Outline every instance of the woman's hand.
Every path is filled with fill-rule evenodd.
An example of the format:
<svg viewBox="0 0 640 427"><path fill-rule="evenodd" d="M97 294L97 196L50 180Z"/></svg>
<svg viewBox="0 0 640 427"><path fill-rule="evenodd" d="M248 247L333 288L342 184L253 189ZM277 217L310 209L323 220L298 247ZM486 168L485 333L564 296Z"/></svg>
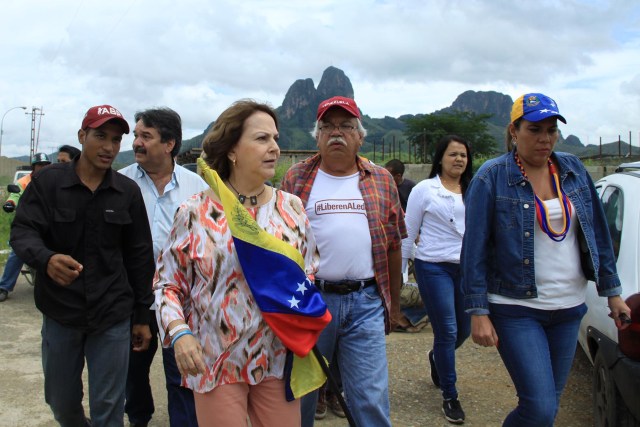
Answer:
<svg viewBox="0 0 640 427"><path fill-rule="evenodd" d="M608 297L608 305L610 309L610 313L609 316L613 318L615 322L616 327L620 330L626 329L629 325L629 323L623 321L622 319L631 319L631 311L619 294L618 296L614 296Z"/></svg>
<svg viewBox="0 0 640 427"><path fill-rule="evenodd" d="M188 334L179 338L174 345L174 349L176 361L179 371L182 376L186 376L190 375L194 376L206 373L206 366L204 362L203 351L201 346L197 339L192 335Z"/></svg>
<svg viewBox="0 0 640 427"><path fill-rule="evenodd" d="M473 342L484 347L498 346L498 336L488 316L489 315L471 315L471 331Z"/></svg>

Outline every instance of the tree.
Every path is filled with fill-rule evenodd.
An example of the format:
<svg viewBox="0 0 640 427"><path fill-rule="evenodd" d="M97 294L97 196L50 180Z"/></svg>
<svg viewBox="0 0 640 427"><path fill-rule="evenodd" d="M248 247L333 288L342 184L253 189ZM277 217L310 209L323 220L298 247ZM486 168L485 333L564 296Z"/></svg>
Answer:
<svg viewBox="0 0 640 427"><path fill-rule="evenodd" d="M434 152L435 145L442 137L452 134L460 136L469 142L473 155L490 155L494 153L494 138L489 134L486 120L492 116L491 114L478 114L466 111L454 111L456 112L435 113L417 116L405 120L407 127L404 134L412 145L416 146L419 153L426 162L430 161Z"/></svg>

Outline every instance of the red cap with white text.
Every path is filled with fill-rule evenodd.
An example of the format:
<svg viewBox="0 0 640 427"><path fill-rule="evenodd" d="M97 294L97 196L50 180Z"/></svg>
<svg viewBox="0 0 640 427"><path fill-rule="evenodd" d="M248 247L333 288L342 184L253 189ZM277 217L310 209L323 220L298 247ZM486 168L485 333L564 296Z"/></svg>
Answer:
<svg viewBox="0 0 640 427"><path fill-rule="evenodd" d="M359 119L361 118L360 110L354 100L346 97L339 96L335 96L320 103L318 108L317 115L317 120L321 120L325 113L330 109L335 107L343 109L355 117Z"/></svg>
<svg viewBox="0 0 640 427"><path fill-rule="evenodd" d="M93 128L94 129L99 127L111 120L117 120L123 127L125 134L128 134L130 130L127 122L119 111L115 108L109 105L93 106L87 112L83 120L81 129Z"/></svg>

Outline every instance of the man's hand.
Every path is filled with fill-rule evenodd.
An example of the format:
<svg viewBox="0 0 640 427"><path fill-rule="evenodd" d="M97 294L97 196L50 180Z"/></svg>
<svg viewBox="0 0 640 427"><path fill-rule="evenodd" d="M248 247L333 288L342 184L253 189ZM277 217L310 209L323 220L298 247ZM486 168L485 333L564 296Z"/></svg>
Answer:
<svg viewBox="0 0 640 427"><path fill-rule="evenodd" d="M391 304L390 321L390 332L394 331L398 326L401 322L403 316L401 312L399 303L396 304L393 300Z"/></svg>
<svg viewBox="0 0 640 427"><path fill-rule="evenodd" d="M134 324L132 328L132 345L133 351L139 352L147 350L149 346L152 336L149 325L147 324Z"/></svg>
<svg viewBox="0 0 640 427"><path fill-rule="evenodd" d="M68 286L78 277L83 268L83 266L70 256L62 254L54 254L49 260L46 271L48 276L57 283L62 286Z"/></svg>
<svg viewBox="0 0 640 427"><path fill-rule="evenodd" d="M3 210L8 213L11 213L15 211L16 207L15 203L13 201L9 200L3 206Z"/></svg>

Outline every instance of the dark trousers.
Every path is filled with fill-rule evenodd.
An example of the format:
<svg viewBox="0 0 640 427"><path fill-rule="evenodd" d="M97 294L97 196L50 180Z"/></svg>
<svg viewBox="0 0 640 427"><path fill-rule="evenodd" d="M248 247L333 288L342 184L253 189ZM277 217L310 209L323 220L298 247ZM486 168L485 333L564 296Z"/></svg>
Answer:
<svg viewBox="0 0 640 427"><path fill-rule="evenodd" d="M151 387L149 378L151 365L158 347L158 330L155 315L155 311L151 311L150 329L152 337L148 349L140 352L130 350L128 373L126 387L126 395L125 412L128 416L129 420L132 424L149 422L155 410Z"/></svg>
<svg viewBox="0 0 640 427"><path fill-rule="evenodd" d="M150 326L152 337L149 348L143 352L130 351L129 366L126 389L126 398L125 411L131 423L144 423L150 420L155 409L149 378L150 367L158 347L158 332L155 311L151 310ZM181 377L175 359L173 348L163 349L163 362L168 400L168 409L171 427L198 427L195 409L192 390L181 386Z"/></svg>
<svg viewBox="0 0 640 427"><path fill-rule="evenodd" d="M178 369L173 348L162 348L163 360L168 398L168 408L170 419L170 427L180 427L184 426L191 427L197 427L198 425L195 409L194 399L192 390L181 386L181 376Z"/></svg>
<svg viewBox="0 0 640 427"><path fill-rule="evenodd" d="M85 427L90 425L85 415L82 403L83 397L83 386L82 373L86 363L88 374L88 383L90 416L95 426L121 426L123 418L123 405L125 397L125 380L127 373L124 368L128 362L130 343L129 320L121 321L99 333L87 334L79 330L69 328L44 315L42 327L42 363L44 375L44 390L45 400L49 405L58 424L62 427Z"/></svg>

